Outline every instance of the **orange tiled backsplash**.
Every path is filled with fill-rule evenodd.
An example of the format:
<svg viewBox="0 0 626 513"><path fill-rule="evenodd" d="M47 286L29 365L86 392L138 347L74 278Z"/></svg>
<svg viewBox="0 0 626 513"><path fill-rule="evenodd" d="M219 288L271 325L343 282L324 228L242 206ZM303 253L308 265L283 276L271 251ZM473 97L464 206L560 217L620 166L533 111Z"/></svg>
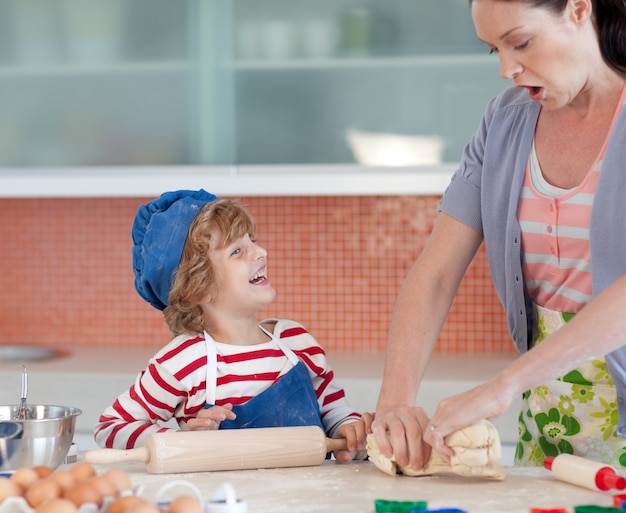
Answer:
<svg viewBox="0 0 626 513"><path fill-rule="evenodd" d="M270 279L277 291L277 299L260 317L288 317L302 322L327 350L381 350L385 348L386 335L395 298L405 274L424 245L433 224L439 196L369 197L240 197L257 221L259 243L268 250ZM0 278L0 344L38 343L51 346L102 345L162 346L171 338L160 313L141 300L134 289L131 262L131 226L136 210L145 198L108 198L100 199L0 199L2 255ZM514 350L506 328L506 321L489 276L485 253L482 247L462 284L437 346L437 351L460 352L510 352Z"/></svg>

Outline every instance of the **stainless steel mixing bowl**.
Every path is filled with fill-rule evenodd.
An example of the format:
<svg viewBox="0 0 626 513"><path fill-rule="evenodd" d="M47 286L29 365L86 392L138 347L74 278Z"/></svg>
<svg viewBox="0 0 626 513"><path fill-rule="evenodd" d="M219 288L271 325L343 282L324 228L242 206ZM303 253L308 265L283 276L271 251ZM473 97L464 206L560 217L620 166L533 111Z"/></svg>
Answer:
<svg viewBox="0 0 626 513"><path fill-rule="evenodd" d="M7 471L16 470L22 467L47 466L55 470L65 460L72 443L75 429L76 417L82 413L80 409L72 407L53 405L29 405L32 413L32 418L21 420L16 420L16 416L19 405L0 406L0 471Z"/></svg>

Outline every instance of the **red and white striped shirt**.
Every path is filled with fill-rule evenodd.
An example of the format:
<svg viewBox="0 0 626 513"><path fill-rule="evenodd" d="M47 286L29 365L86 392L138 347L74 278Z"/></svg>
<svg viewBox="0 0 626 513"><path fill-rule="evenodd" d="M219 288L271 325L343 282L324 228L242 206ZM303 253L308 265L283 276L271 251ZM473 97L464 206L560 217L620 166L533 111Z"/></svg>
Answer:
<svg viewBox="0 0 626 513"><path fill-rule="evenodd" d="M134 384L104 411L95 427L95 440L101 447L126 449L143 445L146 435L176 428L162 425L174 418L181 429L187 430L186 422L204 408L206 402L207 354L205 339L201 336L180 335L152 357L146 369L139 374ZM216 404L241 404L267 389L293 367L275 341L250 346L216 343L217 365ZM277 320L273 334L296 354L306 367L318 400L322 423L327 435L332 437L341 424L358 420L360 416L347 401L344 390L334 382L334 373L328 365L324 350L302 325L290 320Z"/></svg>

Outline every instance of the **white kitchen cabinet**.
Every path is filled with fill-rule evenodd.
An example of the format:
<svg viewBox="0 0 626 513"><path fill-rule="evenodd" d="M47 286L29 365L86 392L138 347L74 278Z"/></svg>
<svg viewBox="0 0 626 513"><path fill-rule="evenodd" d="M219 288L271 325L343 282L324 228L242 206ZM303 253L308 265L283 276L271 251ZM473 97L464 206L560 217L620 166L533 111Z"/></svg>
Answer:
<svg viewBox="0 0 626 513"><path fill-rule="evenodd" d="M170 164L188 161L187 151L190 129L190 91L194 67L189 56L190 2L162 0L0 0L0 19L3 25L0 58L0 135L0 165L7 167L53 167L58 166Z"/></svg>
<svg viewBox="0 0 626 513"><path fill-rule="evenodd" d="M285 166L297 174L301 169L366 164L348 145L348 130L374 135L389 134L396 138L437 137L444 145L436 162L408 162L409 166L457 162L463 146L476 127L486 102L507 84L499 77L497 56L492 56L474 34L467 0L123 0L0 0L0 156L0 173L32 172L32 168L73 168L96 175L106 168L162 167L169 173L183 172L186 166L225 167L230 174L248 166Z"/></svg>

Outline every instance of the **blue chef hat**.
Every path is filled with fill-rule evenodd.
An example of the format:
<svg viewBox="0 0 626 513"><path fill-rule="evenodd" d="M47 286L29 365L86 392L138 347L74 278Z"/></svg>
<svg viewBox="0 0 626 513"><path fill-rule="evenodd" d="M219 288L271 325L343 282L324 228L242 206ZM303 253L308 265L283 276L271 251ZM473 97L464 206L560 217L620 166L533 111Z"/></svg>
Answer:
<svg viewBox="0 0 626 513"><path fill-rule="evenodd" d="M157 309L162 310L168 305L168 298L173 282L173 273L178 267L190 225L204 204L217 200L216 196L201 189L196 191L188 190L181 190L164 193L158 198L140 207L136 215L132 229L133 246L132 251L133 270L135 275L135 287L140 296Z"/></svg>

